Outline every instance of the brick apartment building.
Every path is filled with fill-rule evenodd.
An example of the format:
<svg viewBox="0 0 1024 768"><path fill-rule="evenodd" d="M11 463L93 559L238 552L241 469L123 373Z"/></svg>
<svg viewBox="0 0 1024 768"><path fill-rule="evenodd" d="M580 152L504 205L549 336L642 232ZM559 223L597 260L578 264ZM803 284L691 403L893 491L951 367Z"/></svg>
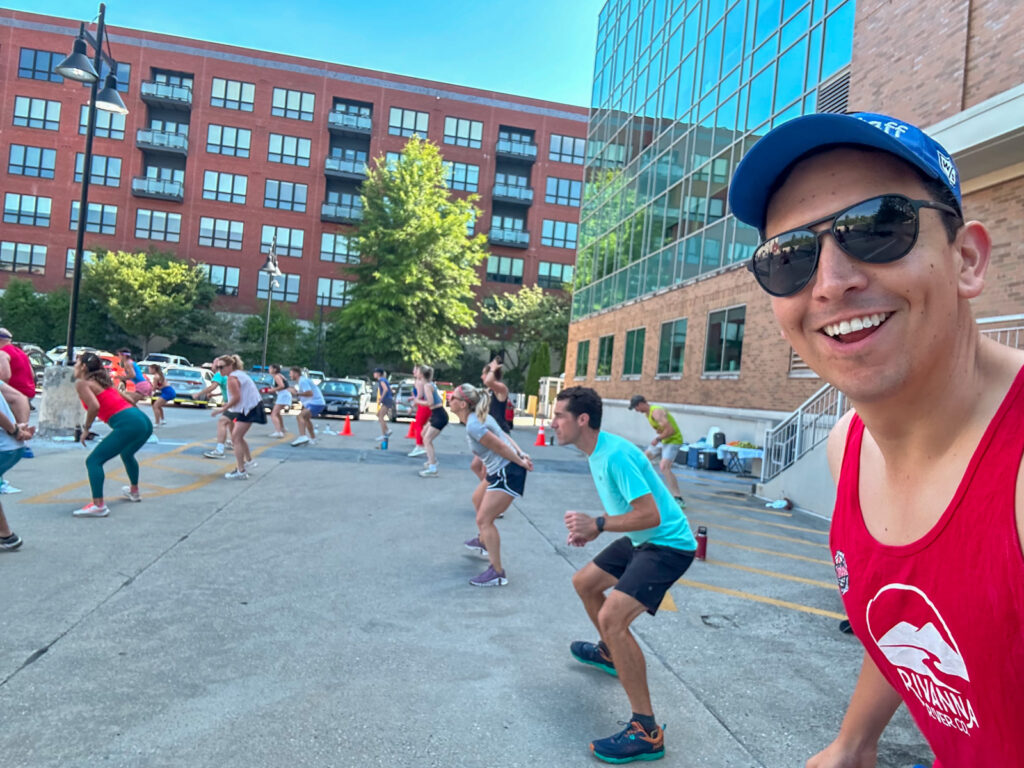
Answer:
<svg viewBox="0 0 1024 768"><path fill-rule="evenodd" d="M601 12L574 306L565 380L596 387L613 405L640 391L650 400L679 404L683 417L691 413L690 435L701 425L735 418L729 439L761 439L764 427L798 406L822 385L780 337L767 298L744 268L759 236L733 218L726 205L730 175L748 147L774 124L813 111L866 110L892 114L925 127L952 152L960 168L966 215L989 225L995 245L986 293L975 302L975 314L990 327L1024 324L1024 45L1024 4L987 0L905 3L871 0L812 2L644 3L610 0ZM613 424L628 433L646 428L638 418L613 417Z"/></svg>
<svg viewBox="0 0 1024 768"><path fill-rule="evenodd" d="M480 297L535 283L555 290L572 281L585 150L587 109L311 60L111 26L108 30L127 117L99 111L90 190L86 248L169 251L208 265L222 311L248 313L267 295L267 276L259 272L275 234L282 278L272 297L288 303L299 318L312 318L318 305L341 306L346 302L345 264L359 257L352 235L362 215L359 188L368 160L399 152L414 132L437 144L450 168L450 187L459 194L479 193L477 232L488 232L491 256L481 268ZM4 215L0 230L0 288L12 272L31 278L40 292L70 283L89 89L52 73L77 36L79 21L0 9L0 103L4 104L0 148L8 162L3 171Z"/></svg>

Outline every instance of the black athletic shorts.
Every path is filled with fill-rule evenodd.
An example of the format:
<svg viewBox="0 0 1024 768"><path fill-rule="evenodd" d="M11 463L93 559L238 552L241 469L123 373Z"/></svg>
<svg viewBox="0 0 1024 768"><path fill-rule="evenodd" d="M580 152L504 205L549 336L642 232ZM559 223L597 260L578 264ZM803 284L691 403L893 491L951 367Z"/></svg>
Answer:
<svg viewBox="0 0 1024 768"><path fill-rule="evenodd" d="M231 419L232 421L265 424L267 423L266 414L262 402L246 413L230 411L224 412L224 415Z"/></svg>
<svg viewBox="0 0 1024 768"><path fill-rule="evenodd" d="M496 473L487 475L488 486L486 491L496 491L503 492L515 498L521 498L524 492L527 469L515 463L509 463Z"/></svg>
<svg viewBox="0 0 1024 768"><path fill-rule="evenodd" d="M440 431L449 424L449 417L444 407L432 408L429 417L429 425Z"/></svg>
<svg viewBox="0 0 1024 768"><path fill-rule="evenodd" d="M592 560L595 565L619 580L614 588L634 598L646 607L648 613L654 615L668 589L681 577L692 563L695 553L648 543L635 546L628 536L622 536L603 550Z"/></svg>

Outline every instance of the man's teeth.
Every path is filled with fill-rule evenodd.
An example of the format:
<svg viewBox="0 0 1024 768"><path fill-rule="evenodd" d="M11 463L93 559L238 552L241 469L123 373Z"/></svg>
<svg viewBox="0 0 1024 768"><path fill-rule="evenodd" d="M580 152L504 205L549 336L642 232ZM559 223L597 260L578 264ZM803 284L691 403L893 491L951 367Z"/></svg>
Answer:
<svg viewBox="0 0 1024 768"><path fill-rule="evenodd" d="M839 323L827 325L823 329L825 333L831 337L847 334L869 328L879 326L889 317L889 313L881 313L852 319L848 321L843 321Z"/></svg>

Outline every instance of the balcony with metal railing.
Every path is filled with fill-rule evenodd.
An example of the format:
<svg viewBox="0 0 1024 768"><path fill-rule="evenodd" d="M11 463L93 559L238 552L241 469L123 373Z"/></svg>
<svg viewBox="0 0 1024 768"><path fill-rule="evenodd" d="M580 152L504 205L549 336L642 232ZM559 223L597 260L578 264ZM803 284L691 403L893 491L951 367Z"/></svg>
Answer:
<svg viewBox="0 0 1024 768"><path fill-rule="evenodd" d="M361 205L329 203L325 202L321 208L321 220L327 222L350 224L356 224L363 220L363 209Z"/></svg>
<svg viewBox="0 0 1024 768"><path fill-rule="evenodd" d="M494 201L528 206L532 204L534 195L532 187L504 184L495 184L492 191L492 197Z"/></svg>
<svg viewBox="0 0 1024 768"><path fill-rule="evenodd" d="M142 176L132 178L132 194L137 197L144 197L179 202L183 202L184 192L183 182Z"/></svg>
<svg viewBox="0 0 1024 768"><path fill-rule="evenodd" d="M368 136L372 133L372 118L368 115L355 114L344 112L331 111L328 115L328 127L329 131L340 134Z"/></svg>
<svg viewBox="0 0 1024 768"><path fill-rule="evenodd" d="M496 147L496 156L532 162L536 160L537 156L537 145L532 142L499 138Z"/></svg>
<svg viewBox="0 0 1024 768"><path fill-rule="evenodd" d="M144 129L138 129L136 137L136 144L138 148L147 151L163 152L178 155L188 155L188 140L187 136L173 132Z"/></svg>
<svg viewBox="0 0 1024 768"><path fill-rule="evenodd" d="M490 228L489 235L489 242L493 244L525 249L529 247L529 233L523 230L500 228Z"/></svg>
<svg viewBox="0 0 1024 768"><path fill-rule="evenodd" d="M191 111L192 103L192 89L186 86L148 80L142 82L140 88L140 94L143 101L152 106L156 106L183 111Z"/></svg>
<svg viewBox="0 0 1024 768"><path fill-rule="evenodd" d="M324 170L325 175L337 178L357 180L365 180L367 176L366 165L366 161L361 159L352 159L333 156L325 157Z"/></svg>

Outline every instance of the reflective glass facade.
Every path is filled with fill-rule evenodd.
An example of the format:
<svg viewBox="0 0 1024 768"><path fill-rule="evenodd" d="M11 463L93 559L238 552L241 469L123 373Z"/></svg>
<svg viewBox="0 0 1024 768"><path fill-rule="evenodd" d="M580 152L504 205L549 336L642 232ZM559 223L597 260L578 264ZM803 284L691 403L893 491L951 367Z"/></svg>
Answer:
<svg viewBox="0 0 1024 768"><path fill-rule="evenodd" d="M736 221L727 211L727 191L732 172L746 150L774 125L802 114L835 108L834 101L820 99L821 85L841 75L851 60L855 0L610 0L600 13L572 318L578 319L746 260L758 242L758 232Z"/></svg>

